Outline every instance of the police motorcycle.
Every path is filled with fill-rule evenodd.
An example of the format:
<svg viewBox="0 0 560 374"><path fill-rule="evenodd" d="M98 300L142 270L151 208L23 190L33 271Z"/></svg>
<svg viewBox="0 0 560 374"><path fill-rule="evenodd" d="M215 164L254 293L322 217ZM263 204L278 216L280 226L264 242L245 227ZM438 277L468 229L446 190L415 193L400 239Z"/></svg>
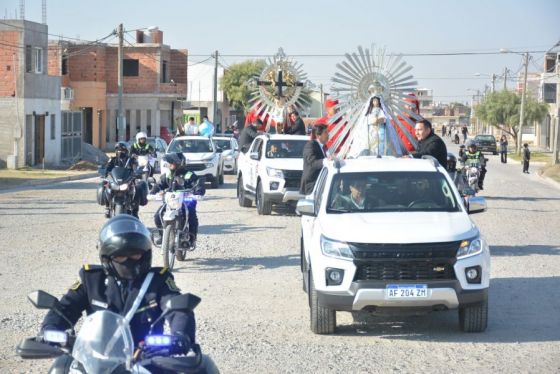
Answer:
<svg viewBox="0 0 560 374"><path fill-rule="evenodd" d="M138 308L141 298L136 300L131 310L124 316L105 310L96 312L86 317L77 335L68 318L62 314L58 298L40 290L30 293L27 298L36 308L53 310L69 323L70 331L45 330L40 336L23 339L16 348L16 352L22 359L39 359L56 358L49 372L53 374L72 373L137 373L142 374L157 370L162 372L187 373L219 373L218 369L212 359L202 353L199 345L191 343L188 337L179 337L171 335L152 335L153 328L168 314L175 311L193 311L200 302L200 298L189 293L175 296L166 302L162 315L152 323L149 333L139 345L135 347L129 323Z"/></svg>
<svg viewBox="0 0 560 374"><path fill-rule="evenodd" d="M137 172L143 181L148 185L152 183L149 177L152 177L155 166L156 159L155 154L150 153L150 149L153 153L155 150L146 142L147 136L144 132L139 132L136 136L136 143L131 146L131 156L137 158ZM139 143L143 139L144 143Z"/></svg>
<svg viewBox="0 0 560 374"><path fill-rule="evenodd" d="M103 179L102 188L98 188L97 195L97 201L99 205L109 206L109 210L106 214L107 219L119 214L129 214L138 217L139 204L143 206L147 204L147 199L148 185L143 181L136 181L136 178L140 175L138 171L134 171L130 166L132 158L129 158L124 166L116 166L107 174L105 168L99 168L98 172Z"/></svg>
<svg viewBox="0 0 560 374"><path fill-rule="evenodd" d="M201 200L203 196L194 194L194 189L180 189L175 187L184 184L178 177L177 180L172 181L174 185L166 191L158 193L154 195L148 195L148 200L163 201L163 209L159 209L159 215L163 228L158 230L161 237L161 247L164 266L173 271L175 258L179 261L184 261L186 258L186 252L194 250L195 237L189 233L188 224L189 212L187 208L187 204L196 204L196 201ZM155 240L154 245L159 246Z"/></svg>

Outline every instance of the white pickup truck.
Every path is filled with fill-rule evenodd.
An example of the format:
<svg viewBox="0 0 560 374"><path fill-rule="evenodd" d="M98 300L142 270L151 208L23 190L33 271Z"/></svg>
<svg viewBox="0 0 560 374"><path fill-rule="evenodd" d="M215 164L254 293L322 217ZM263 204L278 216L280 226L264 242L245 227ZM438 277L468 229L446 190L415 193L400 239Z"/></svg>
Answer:
<svg viewBox="0 0 560 374"><path fill-rule="evenodd" d="M310 137L295 135L278 135L264 134L256 137L247 152L239 154L237 178L237 196L241 207L250 207L254 199L258 213L262 215L270 215L273 204L287 203L295 205L299 199L303 197L299 192L300 184L303 168L303 148Z"/></svg>

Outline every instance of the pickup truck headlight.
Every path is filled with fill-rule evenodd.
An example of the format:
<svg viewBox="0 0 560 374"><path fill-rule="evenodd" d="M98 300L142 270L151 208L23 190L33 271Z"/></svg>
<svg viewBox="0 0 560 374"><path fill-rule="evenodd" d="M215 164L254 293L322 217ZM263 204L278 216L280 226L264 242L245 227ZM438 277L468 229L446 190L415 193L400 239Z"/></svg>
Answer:
<svg viewBox="0 0 560 374"><path fill-rule="evenodd" d="M284 178L282 170L268 167L266 169L269 177L273 177L277 178L284 179Z"/></svg>
<svg viewBox="0 0 560 374"><path fill-rule="evenodd" d="M227 155L225 158L225 160L231 161L232 159L233 161L233 156L231 155Z"/></svg>
<svg viewBox="0 0 560 374"><path fill-rule="evenodd" d="M207 168L211 168L214 167L214 164L210 162L211 163L205 163L205 167Z"/></svg>
<svg viewBox="0 0 560 374"><path fill-rule="evenodd" d="M347 243L336 241L328 239L321 235L321 249L322 253L326 256L338 258L346 260L353 259L353 254Z"/></svg>
<svg viewBox="0 0 560 374"><path fill-rule="evenodd" d="M457 258L459 259L468 257L479 254L481 253L484 247L483 241L479 237L471 240L465 240L461 242L460 247L457 252Z"/></svg>

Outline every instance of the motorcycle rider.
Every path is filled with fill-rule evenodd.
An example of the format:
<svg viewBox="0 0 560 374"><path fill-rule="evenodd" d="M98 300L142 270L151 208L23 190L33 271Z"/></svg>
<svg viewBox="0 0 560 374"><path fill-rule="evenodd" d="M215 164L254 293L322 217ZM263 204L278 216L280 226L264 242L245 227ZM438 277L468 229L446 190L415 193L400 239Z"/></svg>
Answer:
<svg viewBox="0 0 560 374"><path fill-rule="evenodd" d="M132 170L134 170L136 163L134 159L129 157L129 154L127 146L125 142L117 142L115 145L115 156L110 158L105 167L103 178L107 178L107 177L114 167L126 167ZM102 181L99 185L97 189L97 193L98 203L101 205L105 204L105 217L108 218L110 217L110 201L106 198L105 193L105 181Z"/></svg>
<svg viewBox="0 0 560 374"><path fill-rule="evenodd" d="M466 181L461 169L457 169L457 159L455 155L451 153L448 153L447 158L447 171L457 188L460 193L464 193L467 185Z"/></svg>
<svg viewBox="0 0 560 374"><path fill-rule="evenodd" d="M136 142L131 146L131 150L130 152L132 156L142 156L151 155L152 157L156 157L156 153L155 149L152 145L147 142L147 136L145 132L140 132L136 134ZM153 168L150 168L150 177L153 176Z"/></svg>
<svg viewBox="0 0 560 374"><path fill-rule="evenodd" d="M152 194L166 190L173 191L177 189L192 189L193 194L200 195L205 195L204 183L200 183L198 176L193 172L188 169L185 158L182 153L172 153L165 156L164 159L168 164L168 169L167 173L161 175L159 183L155 184L150 193ZM195 249L199 222L196 211L196 199L187 203L188 215L188 227L191 238L191 249ZM158 229L163 229L163 225L160 218L164 211L165 203L155 212L154 221ZM161 230L154 231L154 240L157 245L161 244Z"/></svg>
<svg viewBox="0 0 560 374"><path fill-rule="evenodd" d="M130 327L136 348L149 332L151 323L157 319L162 313L163 306L169 298L180 294L180 290L175 284L173 276L166 268L151 268L152 256L150 233L138 219L129 215L118 215L107 221L101 228L97 244L101 265L85 265L80 270L78 279L62 298L58 309L49 311L42 323L41 331L50 330L64 331L70 327L61 315L64 315L74 326L85 311L87 315L104 309L124 316L130 310L148 273L153 273L153 278L134 316L130 322ZM169 326L171 334L180 338L184 343L186 350L195 342L195 317L193 312L174 311L166 315L165 319ZM153 328L153 333L162 335L164 324L163 320Z"/></svg>
<svg viewBox="0 0 560 374"><path fill-rule="evenodd" d="M486 170L485 159L482 153L477 148L476 144L473 140L469 140L466 142L466 146L467 150L464 153L462 157L462 162L467 163L471 162L480 164L480 176L478 181L478 185L481 191L483 188L484 179L486 174Z"/></svg>

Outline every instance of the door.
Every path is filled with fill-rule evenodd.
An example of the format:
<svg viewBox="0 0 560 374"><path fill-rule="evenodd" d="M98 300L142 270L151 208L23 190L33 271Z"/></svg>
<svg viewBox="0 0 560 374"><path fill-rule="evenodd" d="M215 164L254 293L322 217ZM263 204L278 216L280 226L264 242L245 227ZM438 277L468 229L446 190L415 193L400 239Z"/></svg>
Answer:
<svg viewBox="0 0 560 374"><path fill-rule="evenodd" d="M45 152L45 115L36 115L35 118L35 132L34 136L35 140L34 151L34 164L38 164L42 163L44 158Z"/></svg>
<svg viewBox="0 0 560 374"><path fill-rule="evenodd" d="M262 155L263 138L256 138L253 143L247 155L248 157L248 162L247 162L249 169L249 179L248 183L250 191L256 192L256 187L258 175L258 171L259 161ZM257 153L258 159L256 160L250 157L253 153Z"/></svg>
<svg viewBox="0 0 560 374"><path fill-rule="evenodd" d="M84 142L89 144L93 144L93 118L92 116L93 112L91 107L90 107L83 109L84 117L83 136L83 140Z"/></svg>
<svg viewBox="0 0 560 374"><path fill-rule="evenodd" d="M304 244L304 248L306 248L306 252L305 254L309 265L310 261L308 252L311 248L312 243L320 241L320 232L316 231L318 230L317 223L319 211L326 192L325 189L327 178L328 170L327 168L323 168L317 180L315 188L313 192L313 199L315 207L315 216L302 216L302 232Z"/></svg>

